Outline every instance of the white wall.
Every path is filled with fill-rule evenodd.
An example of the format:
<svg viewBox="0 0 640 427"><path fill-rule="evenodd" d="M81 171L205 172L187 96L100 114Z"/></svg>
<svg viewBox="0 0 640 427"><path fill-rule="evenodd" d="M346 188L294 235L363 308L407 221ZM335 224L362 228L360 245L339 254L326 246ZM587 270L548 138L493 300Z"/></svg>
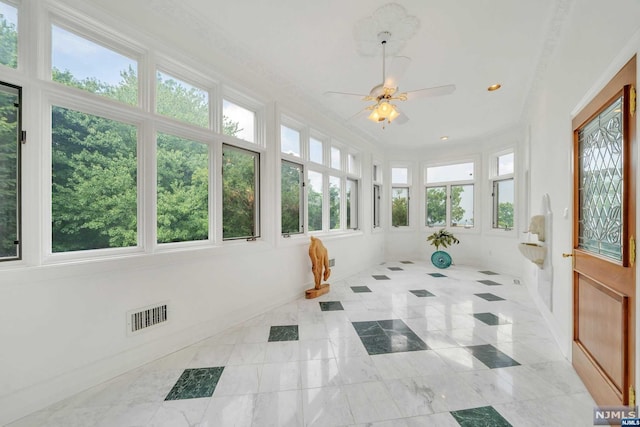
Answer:
<svg viewBox="0 0 640 427"><path fill-rule="evenodd" d="M639 27L640 2L633 0L618 0L604 4L597 0L580 0L573 3L566 17L562 30L552 42L555 48L552 55L545 61L546 70L529 100L529 114L526 118L526 127L531 132L522 139L530 141L531 193L528 200L533 214L538 212L543 194L549 193L553 214L552 262L554 275L553 288L554 312L550 312L537 300L541 309L548 319L565 354L569 357L572 337L572 287L570 258L562 258L561 254L572 251L572 180L571 157L572 137L571 120L577 109L585 104L585 97L592 96L640 49ZM525 263L522 268L524 281L531 288L532 294L537 296L535 270ZM567 218L563 217L564 208L568 209Z"/></svg>
<svg viewBox="0 0 640 427"><path fill-rule="evenodd" d="M26 268L0 272L0 330L2 338L2 351L0 355L0 425L29 412L221 331L225 328L281 304L300 297L305 289L313 286L306 237L279 248L259 242L236 253L221 253L217 248L168 254L145 255L135 258L109 260L84 264ZM361 234L356 237L323 238L331 257L336 259L330 283L382 260L381 253L383 234ZM165 301L169 307L169 324L134 336L126 335L126 311Z"/></svg>

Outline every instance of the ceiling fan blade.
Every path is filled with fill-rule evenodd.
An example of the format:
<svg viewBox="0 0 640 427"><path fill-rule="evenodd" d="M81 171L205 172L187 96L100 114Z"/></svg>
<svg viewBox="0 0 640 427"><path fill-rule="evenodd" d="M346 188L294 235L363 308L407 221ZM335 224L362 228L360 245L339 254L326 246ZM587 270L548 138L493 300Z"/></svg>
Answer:
<svg viewBox="0 0 640 427"><path fill-rule="evenodd" d="M365 99L370 95L362 94L350 93L344 92L328 91L323 93L323 95L327 96L336 97L340 97L344 98L349 97L358 97L364 100L368 100L369 99Z"/></svg>
<svg viewBox="0 0 640 427"><path fill-rule="evenodd" d="M409 117L404 113L400 111L400 110L396 108L396 111L401 114L391 123L394 124L403 125L409 121Z"/></svg>
<svg viewBox="0 0 640 427"><path fill-rule="evenodd" d="M361 118L366 118L371 110L376 106L374 105L372 106L368 106L361 110L356 113L347 119L345 120L348 122Z"/></svg>
<svg viewBox="0 0 640 427"><path fill-rule="evenodd" d="M408 100L429 97L448 95L452 93L456 90L456 85L445 85L441 86L409 91L408 91L398 96L405 95Z"/></svg>
<svg viewBox="0 0 640 427"><path fill-rule="evenodd" d="M403 77L407 70L412 60L408 57L402 56L397 56L392 58L386 73L386 77L384 82L384 86L388 88L397 88L399 80Z"/></svg>

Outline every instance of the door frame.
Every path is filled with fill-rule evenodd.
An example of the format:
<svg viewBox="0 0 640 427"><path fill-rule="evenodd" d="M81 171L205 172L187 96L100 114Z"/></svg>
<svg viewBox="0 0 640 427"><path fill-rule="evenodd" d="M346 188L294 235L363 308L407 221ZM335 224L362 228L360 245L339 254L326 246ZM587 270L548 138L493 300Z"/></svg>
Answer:
<svg viewBox="0 0 640 427"><path fill-rule="evenodd" d="M638 117L629 113L631 91L629 81L635 88L637 79L636 56L635 54L599 92L582 105L572 121L573 145L572 157L573 173L573 244L572 287L573 291L572 306L573 333L572 340L572 363L598 404L628 404L635 399L631 394L629 386L633 387L636 382L636 313L637 309L636 298L636 266L631 257L635 257L635 248L630 244L629 236L636 237L637 163L638 154L636 132ZM622 210L622 270L611 276L607 276L609 287L598 282L597 277L611 262L602 257L591 254L578 248L579 231L577 225L579 214L579 178L578 139L576 130L597 115L616 98L623 94L625 101L623 107L623 130L625 137L623 161L623 206L628 206ZM606 372L589 353L588 349L579 342L579 326L578 321L579 277L583 277L597 289L619 302L626 324L622 326L623 345L622 354L623 384L620 391L608 376ZM634 286L628 296L616 291L630 280Z"/></svg>

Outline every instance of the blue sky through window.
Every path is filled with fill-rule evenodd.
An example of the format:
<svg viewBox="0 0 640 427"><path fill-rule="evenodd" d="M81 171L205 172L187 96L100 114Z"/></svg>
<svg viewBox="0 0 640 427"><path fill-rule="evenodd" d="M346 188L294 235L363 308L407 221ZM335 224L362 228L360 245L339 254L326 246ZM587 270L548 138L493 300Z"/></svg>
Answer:
<svg viewBox="0 0 640 427"><path fill-rule="evenodd" d="M14 7L4 3L0 3L0 13L9 24L13 24L17 29L17 8Z"/></svg>
<svg viewBox="0 0 640 427"><path fill-rule="evenodd" d="M137 62L127 57L78 36L57 26L52 26L52 66L62 71L69 70L77 80L82 80L92 77L104 83L112 85L118 85L122 82L121 73L131 66L137 76Z"/></svg>

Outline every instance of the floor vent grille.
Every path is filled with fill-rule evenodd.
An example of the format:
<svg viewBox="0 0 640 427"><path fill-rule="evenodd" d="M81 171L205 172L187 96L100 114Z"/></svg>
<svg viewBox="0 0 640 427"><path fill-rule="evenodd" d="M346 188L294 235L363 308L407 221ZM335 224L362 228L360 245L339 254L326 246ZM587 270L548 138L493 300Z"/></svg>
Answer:
<svg viewBox="0 0 640 427"><path fill-rule="evenodd" d="M129 333L134 333L163 323L168 320L167 304L161 304L143 308L136 311L132 311L127 314L128 330Z"/></svg>

